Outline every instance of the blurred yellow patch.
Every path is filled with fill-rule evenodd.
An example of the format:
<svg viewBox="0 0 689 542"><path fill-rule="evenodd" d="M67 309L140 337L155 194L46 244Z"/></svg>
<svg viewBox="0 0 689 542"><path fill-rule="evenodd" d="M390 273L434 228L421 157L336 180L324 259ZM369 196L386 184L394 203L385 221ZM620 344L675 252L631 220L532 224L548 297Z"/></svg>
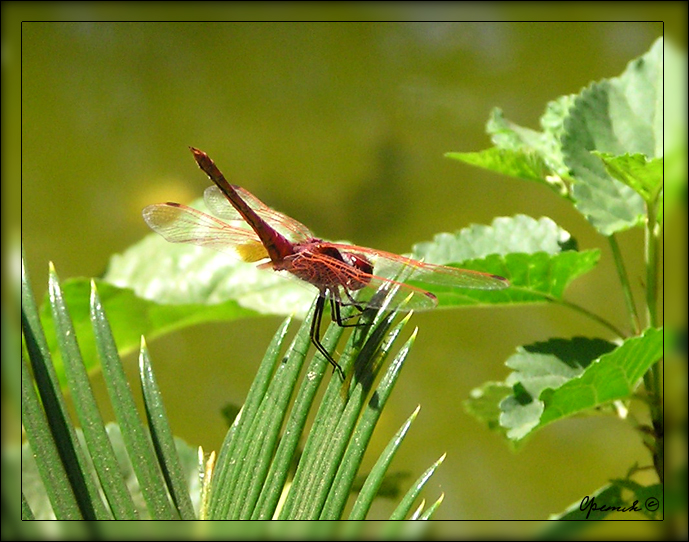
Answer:
<svg viewBox="0 0 689 542"><path fill-rule="evenodd" d="M269 255L262 243L258 241L254 241L236 246L236 251L244 262L255 262L267 258Z"/></svg>

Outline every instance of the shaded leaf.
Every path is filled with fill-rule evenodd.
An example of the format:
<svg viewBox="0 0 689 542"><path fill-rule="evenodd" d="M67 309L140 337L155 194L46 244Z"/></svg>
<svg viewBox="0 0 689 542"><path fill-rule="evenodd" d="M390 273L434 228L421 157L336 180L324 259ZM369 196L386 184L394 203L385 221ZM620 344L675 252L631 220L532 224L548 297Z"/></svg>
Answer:
<svg viewBox="0 0 689 542"><path fill-rule="evenodd" d="M569 113L562 138L562 149L565 161L576 181L572 193L578 208L601 234L607 235L636 226L641 224L644 211L643 199L631 188L610 176L599 158L590 151L599 151L613 155L642 154L649 158L661 157L663 150L663 42L660 38L648 53L630 63L624 73L619 77L591 84L578 95Z"/></svg>
<svg viewBox="0 0 689 542"><path fill-rule="evenodd" d="M642 336L630 338L618 347L599 339L574 338L569 340L558 339L522 348L508 360L507 365L517 370L507 379L506 384L511 385L515 393L501 402L500 424L508 430L507 436L514 440L520 440L537 429L559 419L602 406L612 401L628 398L635 390L642 376L662 355L662 329L648 329Z"/></svg>

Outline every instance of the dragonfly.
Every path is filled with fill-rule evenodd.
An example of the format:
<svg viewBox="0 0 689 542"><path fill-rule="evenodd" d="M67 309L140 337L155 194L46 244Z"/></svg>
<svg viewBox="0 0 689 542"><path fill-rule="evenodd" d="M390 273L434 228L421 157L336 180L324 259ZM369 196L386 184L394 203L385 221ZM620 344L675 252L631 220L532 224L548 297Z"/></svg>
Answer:
<svg viewBox="0 0 689 542"><path fill-rule="evenodd" d="M315 287L319 291L310 328L310 340L344 381L344 371L321 342L320 329L327 300L330 304L331 320L343 327L351 326L342 315L341 307L353 306L361 314L367 308L385 308L391 310L413 311L433 309L439 302L434 294L407 282L413 281L453 288L496 290L508 287L508 280L497 275L427 263L375 249L328 241L315 237L308 228L296 220L268 206L247 190L228 182L210 157L198 148L190 147L194 159L214 184L204 191L204 200L212 216L185 205L171 202L149 205L141 212L149 227L170 242L191 244L212 248L249 262L259 262L259 267L289 274ZM389 296L375 295L382 288L387 288Z"/></svg>

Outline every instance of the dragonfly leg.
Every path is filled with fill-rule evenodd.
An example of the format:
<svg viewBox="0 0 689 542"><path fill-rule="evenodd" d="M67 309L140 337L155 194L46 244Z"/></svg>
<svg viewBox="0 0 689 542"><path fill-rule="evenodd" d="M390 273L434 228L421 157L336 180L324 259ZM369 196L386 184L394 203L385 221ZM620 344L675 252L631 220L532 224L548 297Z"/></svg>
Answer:
<svg viewBox="0 0 689 542"><path fill-rule="evenodd" d="M361 314L353 314L346 317L342 317L341 312L341 306L354 306L360 313L364 312L365 308L358 304L351 296L349 292L346 289L345 292L350 302L343 302L337 293L330 293L331 315L331 319L336 322L341 327L364 327L366 324L358 322L351 324L344 322L357 317Z"/></svg>
<svg viewBox="0 0 689 542"><path fill-rule="evenodd" d="M365 311L367 307L361 304L356 300L352 296L349 290L345 288L344 291L348 299L346 303L340 300L340 304L343 306L354 306L361 314Z"/></svg>
<svg viewBox="0 0 689 542"><path fill-rule="evenodd" d="M344 371L340 366L327 351L320 341L320 329L325 303L325 295L319 295L317 300L311 325L310 334L311 341L317 349L328 361L333 366L333 370L338 372L340 377L344 382L345 378Z"/></svg>
<svg viewBox="0 0 689 542"><path fill-rule="evenodd" d="M347 323L345 322L351 319L360 316L359 314L354 314L347 317L342 317L341 312L341 306L353 306L349 303L345 303L335 294L330 294L331 315L331 319L337 323L341 327L358 327L366 325L360 322L352 323ZM357 306L356 308L364 312Z"/></svg>

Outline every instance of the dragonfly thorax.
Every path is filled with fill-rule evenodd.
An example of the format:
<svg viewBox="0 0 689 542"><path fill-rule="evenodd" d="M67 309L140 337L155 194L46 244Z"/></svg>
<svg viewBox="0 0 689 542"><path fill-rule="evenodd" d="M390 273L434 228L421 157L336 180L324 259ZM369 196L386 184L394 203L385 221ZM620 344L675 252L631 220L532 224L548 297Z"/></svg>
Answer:
<svg viewBox="0 0 689 542"><path fill-rule="evenodd" d="M362 255L341 251L333 246L318 239L313 239L295 246L295 253L286 258L278 264L274 264L274 269L287 271L299 278L314 285L320 289L335 289L343 287L349 290L358 290L367 286L371 279L373 265Z"/></svg>

